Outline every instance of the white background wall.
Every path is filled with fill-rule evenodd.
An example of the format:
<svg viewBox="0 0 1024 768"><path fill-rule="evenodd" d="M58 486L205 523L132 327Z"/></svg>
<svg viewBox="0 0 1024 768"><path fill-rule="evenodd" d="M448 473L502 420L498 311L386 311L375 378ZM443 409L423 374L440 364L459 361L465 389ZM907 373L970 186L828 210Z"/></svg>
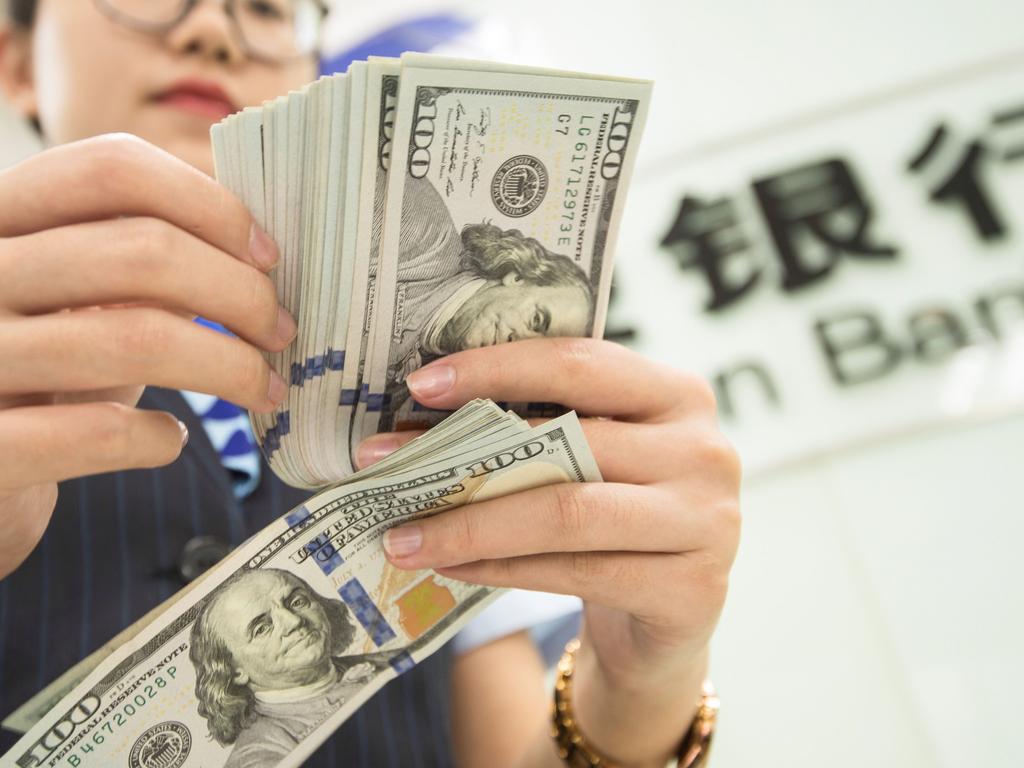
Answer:
<svg viewBox="0 0 1024 768"><path fill-rule="evenodd" d="M745 490L745 532L732 592L716 643L714 674L724 702L714 764L727 768L756 766L928 768L973 765L1007 768L1024 764L1018 733L1024 677L1024 567L1017 551L1022 534L1021 442L1024 416L976 424L949 422L897 440L881 441L749 481ZM636 179L637 197L645 183L723 141L942 72L1024 50L1024 4L1004 0L867 0L843 4L806 0L768 3L734 0L696 2L524 0L503 7L467 0L460 5L485 17L471 46L502 59L653 78L658 84ZM336 20L332 33L338 46L371 30L383 12L447 7L413 0L381 0L350 5ZM0 118L0 163L24 152L24 136ZM648 352L674 364L685 364L685 343ZM661 233L633 231L623 237L654 249ZM639 325L659 322L634 305L624 309ZM619 268L628 278L631 253L621 252ZM645 287L652 292L673 290L666 284Z"/></svg>
<svg viewBox="0 0 1024 768"><path fill-rule="evenodd" d="M16 117L2 100L0 100L0 168L5 167L30 154L38 148L38 141L32 132L21 120Z"/></svg>

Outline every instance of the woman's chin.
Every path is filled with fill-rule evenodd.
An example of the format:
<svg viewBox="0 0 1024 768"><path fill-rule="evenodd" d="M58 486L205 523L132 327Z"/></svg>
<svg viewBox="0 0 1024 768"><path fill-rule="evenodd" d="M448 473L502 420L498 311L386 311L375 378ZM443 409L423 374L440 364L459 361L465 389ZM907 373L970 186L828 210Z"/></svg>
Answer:
<svg viewBox="0 0 1024 768"><path fill-rule="evenodd" d="M201 142L186 140L175 140L162 147L169 152L198 170L210 176L214 176L214 170L211 146L208 140Z"/></svg>
<svg viewBox="0 0 1024 768"><path fill-rule="evenodd" d="M208 130L169 131L167 125L155 126L141 127L137 135L149 142L173 155L211 177L214 173L212 149Z"/></svg>

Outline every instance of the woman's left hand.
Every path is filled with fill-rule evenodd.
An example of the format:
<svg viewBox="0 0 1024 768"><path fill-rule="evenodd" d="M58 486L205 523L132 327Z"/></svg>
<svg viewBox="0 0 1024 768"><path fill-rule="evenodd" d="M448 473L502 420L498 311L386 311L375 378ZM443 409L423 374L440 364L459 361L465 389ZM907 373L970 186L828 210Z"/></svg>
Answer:
<svg viewBox="0 0 1024 768"><path fill-rule="evenodd" d="M403 569L432 568L449 577L473 583L577 595L584 599L586 637L607 680L631 690L702 659L724 603L730 569L738 547L740 463L717 427L714 394L703 380L655 363L617 345L595 340L539 338L456 353L411 374L407 382L416 401L431 408L454 409L479 396L507 402L556 402L577 411L605 483L552 485L460 508L392 530L384 540L390 562ZM406 432L376 435L360 445L359 463L365 467L419 434Z"/></svg>

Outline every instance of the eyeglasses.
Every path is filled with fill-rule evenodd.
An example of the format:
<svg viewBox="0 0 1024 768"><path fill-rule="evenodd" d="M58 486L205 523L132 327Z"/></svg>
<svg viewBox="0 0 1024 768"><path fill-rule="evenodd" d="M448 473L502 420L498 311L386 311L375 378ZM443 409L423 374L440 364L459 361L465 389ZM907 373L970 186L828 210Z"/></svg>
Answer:
<svg viewBox="0 0 1024 768"><path fill-rule="evenodd" d="M247 54L254 58L274 63L279 63L311 54L318 49L323 22L328 10L323 0L221 0L239 41ZM165 34L182 22L201 0L93 0L98 10L113 21L137 31L157 35Z"/></svg>

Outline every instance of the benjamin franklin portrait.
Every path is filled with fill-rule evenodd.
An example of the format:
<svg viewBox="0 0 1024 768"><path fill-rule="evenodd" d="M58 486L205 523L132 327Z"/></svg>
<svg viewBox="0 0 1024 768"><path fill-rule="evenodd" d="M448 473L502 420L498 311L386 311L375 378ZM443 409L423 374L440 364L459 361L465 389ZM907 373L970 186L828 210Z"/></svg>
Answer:
<svg viewBox="0 0 1024 768"><path fill-rule="evenodd" d="M349 610L342 601L322 597L302 579L286 571L267 569L240 573L221 585L206 601L192 629L190 656L197 673L196 691L200 713L207 721L211 736L222 745L234 745L226 768L267 768L276 764L388 664L382 655L344 655L357 633Z"/></svg>
<svg viewBox="0 0 1024 768"><path fill-rule="evenodd" d="M517 230L506 230L487 222L468 224L459 231L440 195L428 180L407 179L402 216L402 238L399 246L397 323L388 373L389 388L401 384L409 373L438 357L467 349L539 336L570 337L587 336L593 320L594 294L588 275L569 257L549 251L543 244Z"/></svg>

